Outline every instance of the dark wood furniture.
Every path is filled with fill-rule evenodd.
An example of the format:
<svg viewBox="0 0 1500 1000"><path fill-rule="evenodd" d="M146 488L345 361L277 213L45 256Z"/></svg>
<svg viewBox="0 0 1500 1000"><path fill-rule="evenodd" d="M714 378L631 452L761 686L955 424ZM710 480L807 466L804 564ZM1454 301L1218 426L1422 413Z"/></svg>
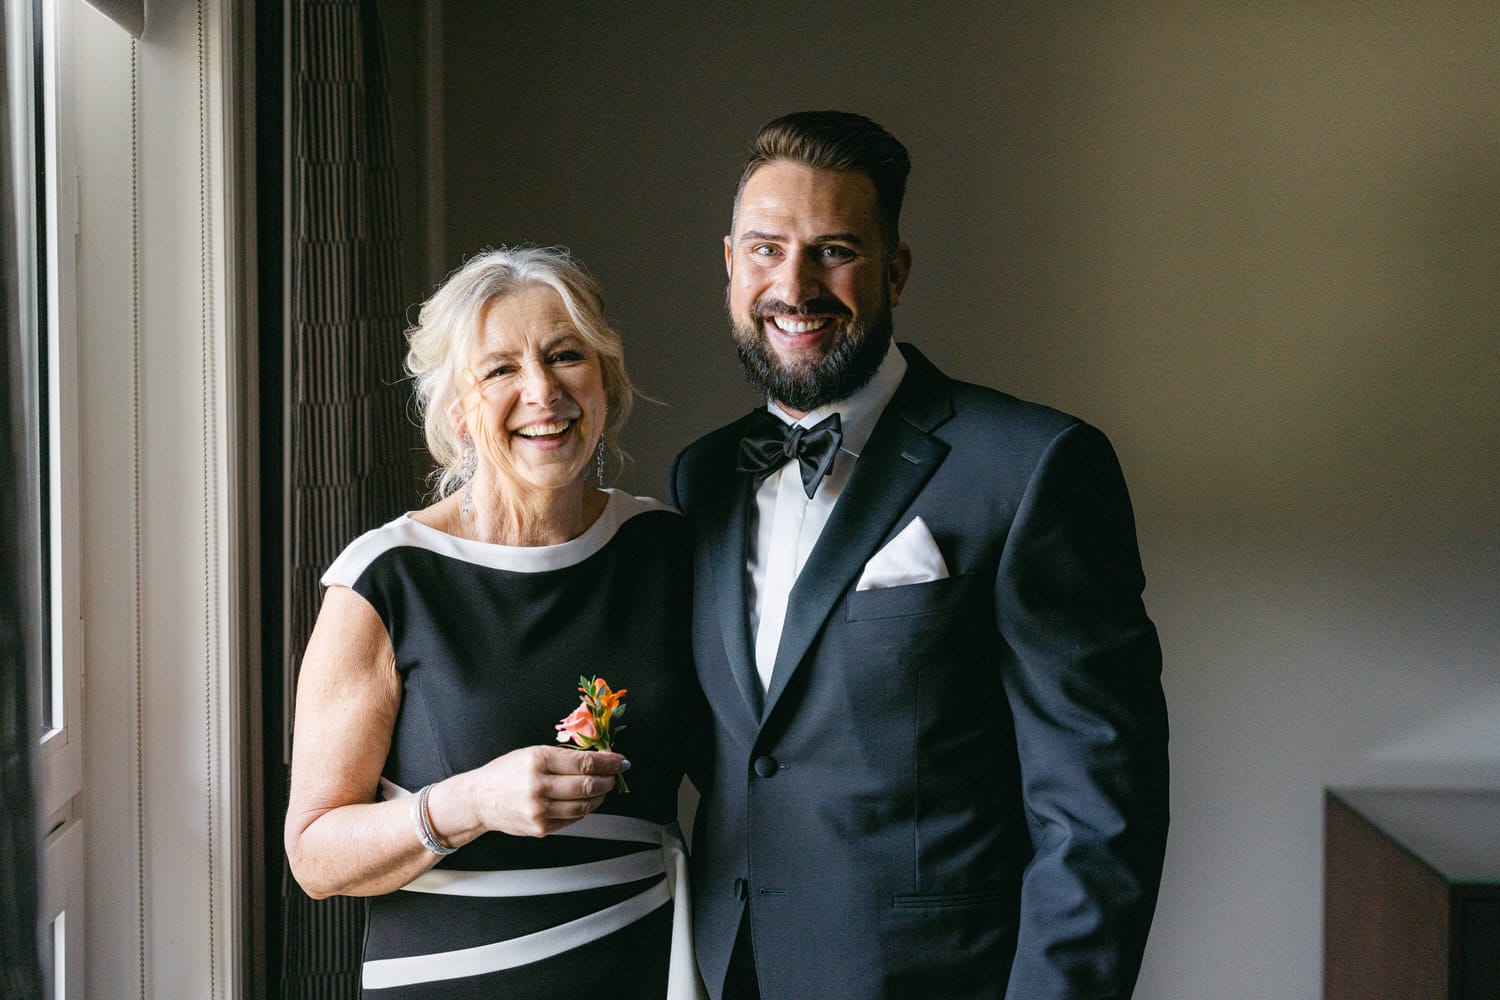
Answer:
<svg viewBox="0 0 1500 1000"><path fill-rule="evenodd" d="M1324 1000L1497 1000L1500 996L1500 791L1470 791L1350 789L1327 791L1325 809Z"/></svg>

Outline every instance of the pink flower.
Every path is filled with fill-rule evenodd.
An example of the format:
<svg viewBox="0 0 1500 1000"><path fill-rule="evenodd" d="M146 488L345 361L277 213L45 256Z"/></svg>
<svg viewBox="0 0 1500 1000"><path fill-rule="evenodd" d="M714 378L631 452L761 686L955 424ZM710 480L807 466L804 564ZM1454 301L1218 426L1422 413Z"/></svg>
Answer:
<svg viewBox="0 0 1500 1000"><path fill-rule="evenodd" d="M571 744L579 749L613 752L614 735L625 727L616 723L627 707L621 701L627 690L612 691L606 681L599 677L588 678L580 677L578 691L583 695L580 705L556 726L558 743ZM616 787L621 794L628 794L629 788L621 773L616 776Z"/></svg>
<svg viewBox="0 0 1500 1000"><path fill-rule="evenodd" d="M580 704L572 713L555 726L558 743L576 742L580 746L586 745L584 741L598 739L598 733L593 716L586 705Z"/></svg>

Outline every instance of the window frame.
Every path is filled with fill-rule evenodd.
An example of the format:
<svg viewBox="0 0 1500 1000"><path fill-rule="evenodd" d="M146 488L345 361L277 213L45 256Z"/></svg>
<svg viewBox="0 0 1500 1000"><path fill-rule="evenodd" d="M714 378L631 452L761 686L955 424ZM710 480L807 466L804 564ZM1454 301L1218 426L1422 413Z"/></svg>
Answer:
<svg viewBox="0 0 1500 1000"><path fill-rule="evenodd" d="M33 692L37 786L36 815L39 825L38 931L61 930L38 938L50 944L43 958L53 997L83 998L86 978L85 835L83 809L85 722L83 712L84 661L80 579L79 420L76 307L78 214L77 177L71 120L71 0L5 0L12 113L26 120L12 125L12 135L29 141L16 143L17 225L22 310L33 342L32 389L28 402L33 452L27 460L38 522L31 527L39 595L37 650L44 668L32 678L50 687L50 699Z"/></svg>
<svg viewBox="0 0 1500 1000"><path fill-rule="evenodd" d="M48 650L53 689L53 720L40 740L41 814L46 819L49 834L57 827L56 818L82 790L84 740L82 710L83 663L79 568L78 424L76 298L77 196L72 136L66 111L72 100L67 43L70 5L66 0L36 0L42 16L42 120L39 124L42 139L45 217L39 221L44 234L46 288L44 313L46 322L47 495L41 499L46 512L48 565Z"/></svg>

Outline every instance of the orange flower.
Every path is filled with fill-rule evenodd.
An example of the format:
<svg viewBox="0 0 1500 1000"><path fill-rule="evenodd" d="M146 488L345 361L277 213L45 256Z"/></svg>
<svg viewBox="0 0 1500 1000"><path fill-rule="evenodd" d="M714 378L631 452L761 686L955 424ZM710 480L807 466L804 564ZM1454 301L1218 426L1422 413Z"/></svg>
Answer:
<svg viewBox="0 0 1500 1000"><path fill-rule="evenodd" d="M598 689L590 691L589 687L580 687L579 691L586 695L596 697L601 706L610 709L618 707L621 699L628 693L628 689L622 689L616 692L611 690L607 682L601 677L590 683Z"/></svg>
<svg viewBox="0 0 1500 1000"><path fill-rule="evenodd" d="M616 718L623 715L626 707L621 702L627 690L612 691L604 678L579 678L578 690L583 696L579 705L571 714L554 727L557 731L557 742L571 743L579 749L613 751L614 734L625 727L614 725ZM616 786L623 795L629 790L622 774L616 777Z"/></svg>

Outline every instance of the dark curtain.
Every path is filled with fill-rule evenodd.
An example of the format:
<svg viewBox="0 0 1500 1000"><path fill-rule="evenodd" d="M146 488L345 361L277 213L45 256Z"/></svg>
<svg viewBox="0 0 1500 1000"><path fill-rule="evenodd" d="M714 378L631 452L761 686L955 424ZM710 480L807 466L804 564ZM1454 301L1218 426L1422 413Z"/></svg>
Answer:
<svg viewBox="0 0 1500 1000"><path fill-rule="evenodd" d="M401 375L405 321L399 290L398 206L384 50L376 3L371 0L292 0L286 28L291 71L289 227L291 327L287 348L290 366L287 485L290 499L287 562L287 653L293 675L321 601L320 574L355 536L416 505L418 483L412 478L412 451L420 441L405 412L410 392ZM283 894L284 940L282 995L289 998L340 998L358 995L365 908L362 900L342 897L312 902L289 877Z"/></svg>
<svg viewBox="0 0 1500 1000"><path fill-rule="evenodd" d="M27 462L28 426L25 379L29 377L21 338L26 336L18 303L17 243L6 49L0 29L0 322L4 325L5 367L0 382L0 792L5 798L0 814L0 941L0 996L22 998L41 996L37 927L37 826L30 755L37 731L28 702L28 682L40 651L35 641L36 555L25 542L36 530L35 511L29 510Z"/></svg>

